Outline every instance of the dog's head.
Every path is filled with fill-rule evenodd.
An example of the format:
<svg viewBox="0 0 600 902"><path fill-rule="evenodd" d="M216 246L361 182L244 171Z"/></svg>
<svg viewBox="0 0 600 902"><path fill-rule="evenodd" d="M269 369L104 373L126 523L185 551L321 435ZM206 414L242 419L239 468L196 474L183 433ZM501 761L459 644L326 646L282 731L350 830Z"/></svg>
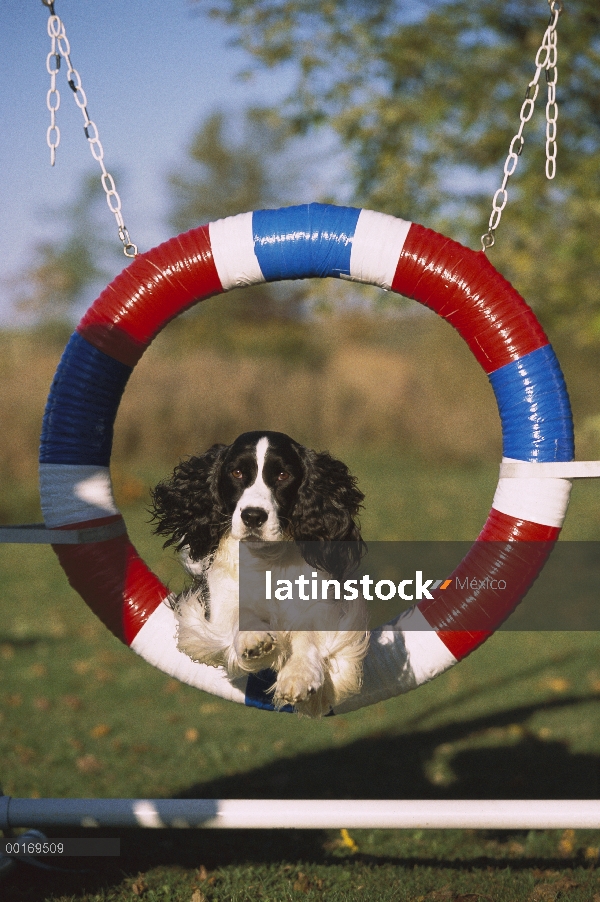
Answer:
<svg viewBox="0 0 600 902"><path fill-rule="evenodd" d="M158 534L168 536L165 546L188 547L191 559L199 560L214 552L221 538L229 534L240 541L273 541L292 539L296 541L308 563L334 574L343 574L358 564L364 550L356 517L364 497L345 464L326 453L319 453L305 448L283 433L255 431L242 434L230 445L215 445L204 454L184 461L177 466L171 479L158 485L153 492L153 513ZM338 542L348 543L341 551Z"/></svg>

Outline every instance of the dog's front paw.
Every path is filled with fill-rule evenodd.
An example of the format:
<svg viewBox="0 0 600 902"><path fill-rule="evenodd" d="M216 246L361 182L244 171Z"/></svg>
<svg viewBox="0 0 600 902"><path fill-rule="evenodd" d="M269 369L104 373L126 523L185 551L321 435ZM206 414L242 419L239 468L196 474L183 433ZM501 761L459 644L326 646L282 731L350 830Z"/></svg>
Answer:
<svg viewBox="0 0 600 902"><path fill-rule="evenodd" d="M301 710L309 703L310 709L321 707L316 703L316 697L320 694L324 681L324 674L322 668L309 661L290 661L280 672L276 681L273 699L275 706L279 708L289 704Z"/></svg>
<svg viewBox="0 0 600 902"><path fill-rule="evenodd" d="M236 636L234 644L240 665L245 669L263 669L266 663L265 659L273 657L278 651L278 640L276 634L268 631L242 631Z"/></svg>

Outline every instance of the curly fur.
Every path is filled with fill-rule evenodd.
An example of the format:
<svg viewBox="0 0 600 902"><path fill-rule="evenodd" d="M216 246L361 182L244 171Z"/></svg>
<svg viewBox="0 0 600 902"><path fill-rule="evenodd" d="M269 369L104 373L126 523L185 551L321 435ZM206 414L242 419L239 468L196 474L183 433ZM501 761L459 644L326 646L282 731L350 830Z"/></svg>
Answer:
<svg viewBox="0 0 600 902"><path fill-rule="evenodd" d="M287 529L289 536L297 542L305 560L314 567L330 574L335 578L342 579L357 568L364 553L365 548L356 519L364 498L347 466L324 452L318 453L309 449L301 448L300 453L305 472L305 477L299 489L297 499L289 518ZM344 546L331 544L344 542Z"/></svg>
<svg viewBox="0 0 600 902"><path fill-rule="evenodd" d="M227 532L230 526L230 519L219 495L218 484L222 462L228 449L226 445L216 443L202 455L182 461L175 469L170 480L157 485L152 492L153 516L158 522L155 533L169 537L162 547L175 546L180 552L186 546L193 560L201 560L216 551L220 540Z"/></svg>

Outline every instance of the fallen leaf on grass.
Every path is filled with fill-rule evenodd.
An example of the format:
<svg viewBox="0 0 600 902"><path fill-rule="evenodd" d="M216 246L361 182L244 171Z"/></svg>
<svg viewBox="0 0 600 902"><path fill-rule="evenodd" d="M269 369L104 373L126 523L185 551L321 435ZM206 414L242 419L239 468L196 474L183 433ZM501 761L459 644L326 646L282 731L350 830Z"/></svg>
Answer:
<svg viewBox="0 0 600 902"><path fill-rule="evenodd" d="M28 747L21 745L16 745L13 750L14 753L18 758L20 764L25 765L29 764L36 756L36 752L32 749Z"/></svg>
<svg viewBox="0 0 600 902"><path fill-rule="evenodd" d="M308 893L312 888L322 889L323 883L322 879L318 878L309 878L304 872L298 872L297 877L292 887L294 891Z"/></svg>
<svg viewBox="0 0 600 902"><path fill-rule="evenodd" d="M107 735L111 732L111 728L108 724L102 723L97 725L90 730L90 735L94 738L101 738Z"/></svg>
<svg viewBox="0 0 600 902"><path fill-rule="evenodd" d="M555 693L563 693L571 688L571 682L567 679L563 677L548 677L543 679L540 684L542 688L546 688Z"/></svg>
<svg viewBox="0 0 600 902"><path fill-rule="evenodd" d="M555 884L539 884L533 889L530 899L534 902L554 902L554 901L558 895L559 891Z"/></svg>
<svg viewBox="0 0 600 902"><path fill-rule="evenodd" d="M199 731L195 728L190 728L186 730L184 735L186 740L187 741L192 743L197 741L199 737Z"/></svg>
<svg viewBox="0 0 600 902"><path fill-rule="evenodd" d="M100 771L103 767L102 763L92 754L88 754L76 759L75 763L79 771L86 774L94 773Z"/></svg>
<svg viewBox="0 0 600 902"><path fill-rule="evenodd" d="M515 841L511 841L508 845L508 851L513 854L522 854L525 850L525 846L521 843Z"/></svg>
<svg viewBox="0 0 600 902"><path fill-rule="evenodd" d="M350 835L346 828L342 828L340 831L341 837L341 845L350 849L353 854L358 852L358 846L354 840Z"/></svg>
<svg viewBox="0 0 600 902"><path fill-rule="evenodd" d="M573 853L575 846L575 837L576 839L575 831L571 829L566 829L563 833L558 846L558 850L561 855L569 856Z"/></svg>
<svg viewBox="0 0 600 902"><path fill-rule="evenodd" d="M299 872L293 886L294 891L308 892L310 888L310 882L307 876L303 872Z"/></svg>
<svg viewBox="0 0 600 902"><path fill-rule="evenodd" d="M559 889L561 891L566 891L577 888L581 885L568 876L564 876L555 884Z"/></svg>
<svg viewBox="0 0 600 902"><path fill-rule="evenodd" d="M199 889L195 889L191 897L190 902L206 902L206 896Z"/></svg>
<svg viewBox="0 0 600 902"><path fill-rule="evenodd" d="M174 679L169 679L162 690L166 694L171 694L177 692L181 689L181 685L179 681Z"/></svg>
<svg viewBox="0 0 600 902"><path fill-rule="evenodd" d="M132 885L131 887L132 891L135 896L140 896L146 891L147 887L144 878L140 875Z"/></svg>
<svg viewBox="0 0 600 902"><path fill-rule="evenodd" d="M323 847L326 851L330 851L338 849L342 849L349 851L353 854L357 853L359 850L358 846L346 828L341 828L339 837L324 843Z"/></svg>
<svg viewBox="0 0 600 902"><path fill-rule="evenodd" d="M33 677L42 677L47 675L48 669L46 665L40 662L32 664L29 670L29 674Z"/></svg>
<svg viewBox="0 0 600 902"><path fill-rule="evenodd" d="M580 885L568 877L564 877L552 883L542 883L537 885L532 892L530 898L531 902L554 902L558 897L562 893L578 887Z"/></svg>
<svg viewBox="0 0 600 902"><path fill-rule="evenodd" d="M80 675L84 675L92 668L92 662L88 659L83 660L79 660L72 663L72 668L76 674Z"/></svg>

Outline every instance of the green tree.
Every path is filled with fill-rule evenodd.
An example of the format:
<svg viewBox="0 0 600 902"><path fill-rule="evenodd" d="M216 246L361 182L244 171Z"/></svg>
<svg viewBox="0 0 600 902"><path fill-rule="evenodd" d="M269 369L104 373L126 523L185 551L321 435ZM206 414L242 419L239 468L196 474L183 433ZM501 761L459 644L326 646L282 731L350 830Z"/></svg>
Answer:
<svg viewBox="0 0 600 902"><path fill-rule="evenodd" d="M278 207L289 201L289 185L293 181L294 164L286 156L286 131L265 112L259 109L251 109L244 115L229 119L221 112L213 113L202 123L192 139L183 165L169 176L171 201L171 224L176 231L184 231L209 221L258 209ZM266 320L287 320L299 317L307 288L300 284L283 284L254 286L236 292L219 306L218 317L223 338L232 318L241 323L262 323ZM215 325L210 322L210 315L203 309L202 316L207 327Z"/></svg>
<svg viewBox="0 0 600 902"><path fill-rule="evenodd" d="M110 225L108 218L100 223L100 216L106 217L105 194L96 173L84 176L78 188L74 201L61 209L49 211L48 217L53 224L53 237L34 243L31 262L10 282L16 308L36 323L60 322L71 323L91 299L89 295L91 288L99 286L114 277L119 268L118 260L123 260L118 241L100 237L107 232Z"/></svg>
<svg viewBox="0 0 600 902"><path fill-rule="evenodd" d="M277 155L283 150L283 133L273 128L262 118L260 110L253 109L241 119L242 133L233 137L233 122L228 122L223 112L213 113L203 122L193 137L187 152L187 157L182 167L170 175L169 182L172 198L171 224L179 231L187 230L200 223L264 207L275 206L283 202L284 188L278 181Z"/></svg>
<svg viewBox="0 0 600 902"><path fill-rule="evenodd" d="M213 0L213 13L225 19L260 66L296 65L297 86L279 113L290 133L306 133L323 126L334 131L350 154L355 203L429 224L479 248L479 237L487 228L492 194L502 181L502 167L512 136L516 133L525 89L535 71L534 59L547 23L549 8L543 0L426 0L414 5L395 0ZM571 0L559 20L559 110L558 175L554 182L545 182L545 86L543 76L536 114L526 127L524 151L509 186L509 202L490 258L534 304L544 321L563 326L580 340L600 342L600 300L596 286L600 260L600 183L597 161L600 150L600 7L597 0Z"/></svg>

